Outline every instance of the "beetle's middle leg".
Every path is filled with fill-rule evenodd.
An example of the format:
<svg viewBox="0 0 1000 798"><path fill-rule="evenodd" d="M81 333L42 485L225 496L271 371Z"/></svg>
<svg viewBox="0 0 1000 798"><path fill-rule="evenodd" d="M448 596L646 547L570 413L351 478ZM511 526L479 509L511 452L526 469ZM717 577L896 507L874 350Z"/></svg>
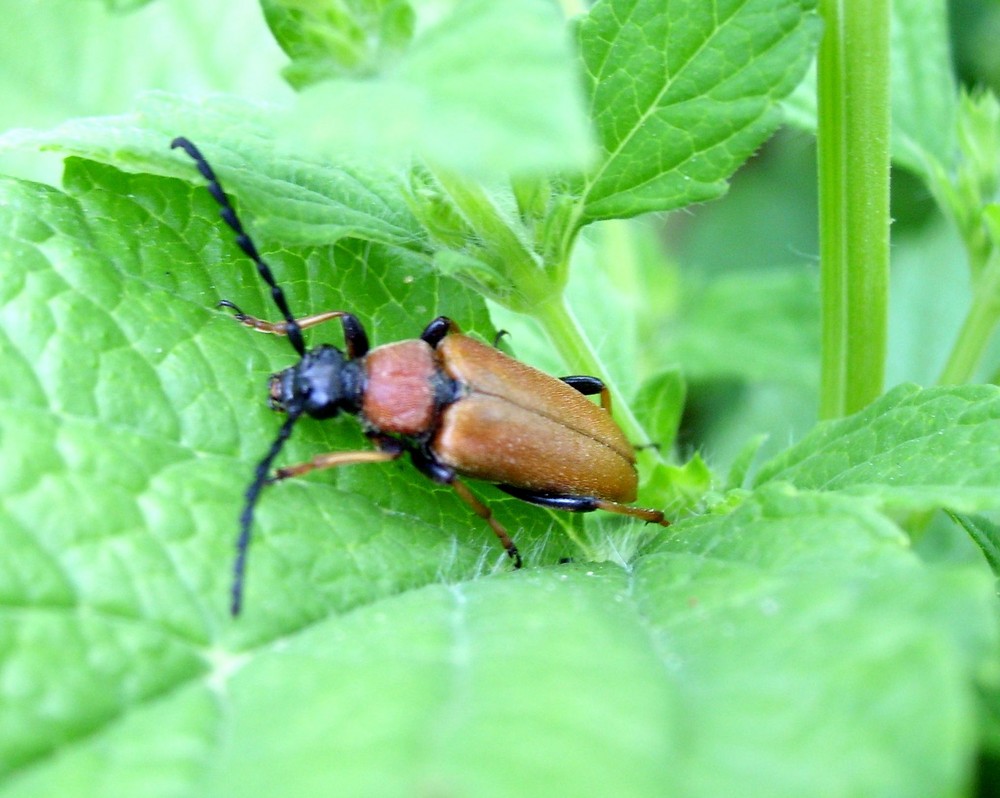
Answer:
<svg viewBox="0 0 1000 798"><path fill-rule="evenodd" d="M597 377L584 375L575 375L560 378L560 380L584 395L588 396L600 394L600 406L611 415L612 410L612 402L610 392L603 381Z"/></svg>
<svg viewBox="0 0 1000 798"><path fill-rule="evenodd" d="M434 348L450 333L459 333L461 328L452 320L445 316L439 316L430 322L421 333L420 338Z"/></svg>
<svg viewBox="0 0 1000 798"><path fill-rule="evenodd" d="M474 495L464 483L456 477L450 484L457 494L477 515L488 523L514 564L514 569L522 568L522 560L518 549L504 527L495 517L489 507Z"/></svg>
<svg viewBox="0 0 1000 798"><path fill-rule="evenodd" d="M411 452L411 459L418 470L433 481L442 484L451 486L459 497L481 518L487 522L501 543L517 569L522 568L522 559L518 549L502 524L496 519L488 506L474 495L464 483L458 479L454 469L439 462L432 452L422 447L416 447Z"/></svg>

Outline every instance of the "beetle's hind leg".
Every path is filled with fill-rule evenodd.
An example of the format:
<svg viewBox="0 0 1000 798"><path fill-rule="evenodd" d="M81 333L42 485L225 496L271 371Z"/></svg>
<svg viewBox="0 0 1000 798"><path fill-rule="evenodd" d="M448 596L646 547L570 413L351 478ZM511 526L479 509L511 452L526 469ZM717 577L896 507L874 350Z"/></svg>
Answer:
<svg viewBox="0 0 1000 798"><path fill-rule="evenodd" d="M654 523L666 527L671 525L670 521L666 519L662 511L646 508L638 507L607 500L595 500L598 509L617 514L625 515L641 519L647 523Z"/></svg>
<svg viewBox="0 0 1000 798"><path fill-rule="evenodd" d="M560 380L576 390L583 395L588 396L600 394L600 406L611 415L612 409L612 404L610 392L602 380L597 377L585 375L574 375L560 378Z"/></svg>
<svg viewBox="0 0 1000 798"><path fill-rule="evenodd" d="M499 488L518 499L540 506L572 512L590 512L598 509L614 513L638 518L648 523L654 523L667 527L671 524L665 517L662 511L639 507L594 497L542 492L501 484Z"/></svg>

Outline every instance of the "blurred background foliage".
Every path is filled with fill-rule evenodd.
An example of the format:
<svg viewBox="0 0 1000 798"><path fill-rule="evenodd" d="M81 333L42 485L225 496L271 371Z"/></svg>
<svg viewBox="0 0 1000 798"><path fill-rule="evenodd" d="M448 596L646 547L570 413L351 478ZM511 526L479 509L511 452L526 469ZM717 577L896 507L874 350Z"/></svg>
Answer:
<svg viewBox="0 0 1000 798"><path fill-rule="evenodd" d="M660 234L670 255L684 273L684 293L692 296L677 311L682 353L687 350L699 312L716 292L730 290L743 295L746 316L773 314L756 322L773 330L762 339L774 343L773 357L757 361L775 365L770 375L753 382L735 370L727 377L722 370L709 374L693 361L698 349L681 358L688 381L688 399L681 439L702 447L713 464L727 463L744 440L761 431L771 433L767 448L779 449L814 423L818 372L818 282L815 141L811 134L785 128L734 176L729 194L725 199L668 216ZM941 216L925 184L905 169L894 167L892 175L892 271L889 342L886 388L911 380L927 386L937 381L969 305L970 290L965 251L954 227ZM1000 4L994 0L951 0L948 4L953 65L963 87L1000 90ZM1000 348L994 344L983 361L977 380L994 381L1000 361ZM779 334L775 315L789 324L808 316L813 322L799 326L793 339ZM813 291L796 291L795 284L806 278Z"/></svg>

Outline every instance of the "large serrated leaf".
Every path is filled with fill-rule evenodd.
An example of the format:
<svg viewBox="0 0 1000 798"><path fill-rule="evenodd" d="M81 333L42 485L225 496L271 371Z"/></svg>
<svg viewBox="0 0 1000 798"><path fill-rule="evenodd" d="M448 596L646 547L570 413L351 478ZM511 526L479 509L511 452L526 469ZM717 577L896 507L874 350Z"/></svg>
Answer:
<svg viewBox="0 0 1000 798"><path fill-rule="evenodd" d="M820 30L811 0L728 0L707 5L699 0L605 0L596 4L578 27L593 119L603 150L598 166L588 173L578 191L582 208L580 223L670 209L719 197L726 189L725 179L774 131L780 120L777 102L795 87L808 66Z"/></svg>
<svg viewBox="0 0 1000 798"><path fill-rule="evenodd" d="M268 641L323 615L428 582L476 574L506 559L485 527L449 492L433 488L405 463L326 474L268 490L259 506L244 621L235 625L227 616L226 601L241 494L278 424L264 404L266 376L295 359L286 342L244 329L213 307L219 297L237 300L250 312L270 317L273 311L252 265L237 251L206 190L178 181L124 174L92 162L69 161L65 193L37 185L5 180L0 201L0 250L5 278L0 293L0 456L1 548L0 663L7 687L0 697L0 775L50 773L56 753L87 749L86 740L114 740L118 727L141 727L161 696L187 700L192 680L205 680L241 649ZM481 301L431 273L422 261L399 250L347 239L331 247L277 250L261 242L295 309L350 307L368 324L376 343L415 335L443 308L469 328L490 331ZM567 544L555 540L552 554L527 528L543 533L552 521L540 510L489 493L491 503L533 560L557 557ZM285 455L291 463L323 450L366 447L356 424L302 422ZM331 329L309 333L312 341L338 333Z"/></svg>
<svg viewBox="0 0 1000 798"><path fill-rule="evenodd" d="M304 92L292 126L310 145L332 154L361 150L394 162L405 161L414 153L435 164L463 174L497 180L514 173L544 173L564 169L580 169L591 153L592 146L571 45L563 20L551 4L534 0L462 0L442 8L424 7L433 20L393 62L365 80L338 79L321 83ZM345 112L351 115L350 125L340 121Z"/></svg>
<svg viewBox="0 0 1000 798"><path fill-rule="evenodd" d="M991 579L980 571L926 568L906 549L904 539L882 515L842 497L768 489L729 514L678 525L677 533L627 571L611 566L534 569L493 579L430 586L377 600L275 642L234 654L227 646L199 647L205 665L157 701L139 703L46 761L21 769L0 795L46 795L59 785L72 785L74 796L98 795L131 787L134 794L406 796L436 791L456 795L589 795L782 796L890 793L917 796L953 793L966 780L966 751L977 727L967 679L996 643Z"/></svg>
<svg viewBox="0 0 1000 798"><path fill-rule="evenodd" d="M855 499L767 485L729 514L686 521L653 553L637 562L632 595L655 633L654 638L685 708L684 756L672 779L682 795L946 795L967 778L968 747L975 735L971 697L961 674L989 662L998 639L990 576L981 569L927 568L908 551L905 538L887 518Z"/></svg>
<svg viewBox="0 0 1000 798"><path fill-rule="evenodd" d="M961 512L976 512L1000 507L1000 388L982 385L922 389L912 386L900 386L849 418L822 423L805 438L762 466L756 485L787 480L798 487L867 495L888 506L913 510L930 510L941 506Z"/></svg>
<svg viewBox="0 0 1000 798"><path fill-rule="evenodd" d="M37 146L139 171L192 179L197 175L187 157L169 150L169 142L180 134L200 143L229 191L244 203L257 231L291 244L324 246L348 235L419 252L427 251L423 232L401 194L401 172L351 158L310 156L293 147L275 131L274 118L282 112L277 107L220 95L200 102L164 92L152 92L141 97L134 113L113 117L73 119L47 131L16 130L0 135L0 151Z"/></svg>

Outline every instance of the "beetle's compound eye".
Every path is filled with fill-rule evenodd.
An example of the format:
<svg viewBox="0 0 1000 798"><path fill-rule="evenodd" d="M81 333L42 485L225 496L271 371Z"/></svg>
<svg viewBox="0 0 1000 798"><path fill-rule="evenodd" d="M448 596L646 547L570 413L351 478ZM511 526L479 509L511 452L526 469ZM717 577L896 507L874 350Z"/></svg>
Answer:
<svg viewBox="0 0 1000 798"><path fill-rule="evenodd" d="M293 388L294 375L292 367L278 373L272 374L269 379L269 388L268 403L270 408L277 412L283 413L287 412L289 402Z"/></svg>

